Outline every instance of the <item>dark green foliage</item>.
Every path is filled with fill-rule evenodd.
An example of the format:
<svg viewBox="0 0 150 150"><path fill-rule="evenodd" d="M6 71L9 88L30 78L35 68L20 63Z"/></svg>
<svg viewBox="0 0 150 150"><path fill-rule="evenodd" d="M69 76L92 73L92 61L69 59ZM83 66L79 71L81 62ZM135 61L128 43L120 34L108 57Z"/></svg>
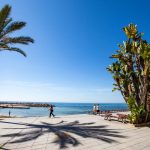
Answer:
<svg viewBox="0 0 150 150"><path fill-rule="evenodd" d="M130 111L132 112L130 113L132 114L128 115L128 119L129 119L131 123L137 123L135 124L142 123L143 122L146 114L145 111L143 104L142 104L139 106L136 105L136 103L135 98L132 94L128 99L127 103Z"/></svg>
<svg viewBox="0 0 150 150"><path fill-rule="evenodd" d="M13 22L12 20L13 19L8 16L10 16L11 8L9 5L5 5L0 11L0 51L6 50L19 52L21 54L25 56L26 56L25 52L19 48L10 46L16 44L22 44L26 45L30 43L33 43L34 41L31 37L27 36L11 37L10 36L11 33L13 33L18 30L23 29L21 28L25 27L26 23L24 22L17 21Z"/></svg>

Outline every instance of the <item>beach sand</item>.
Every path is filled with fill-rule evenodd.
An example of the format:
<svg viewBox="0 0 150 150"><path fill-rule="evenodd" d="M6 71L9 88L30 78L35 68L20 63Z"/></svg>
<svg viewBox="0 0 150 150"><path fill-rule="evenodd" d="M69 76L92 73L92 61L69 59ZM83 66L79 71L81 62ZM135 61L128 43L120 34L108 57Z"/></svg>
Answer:
<svg viewBox="0 0 150 150"><path fill-rule="evenodd" d="M150 150L150 127L145 127L137 128L130 124L126 124L113 120L112 121L104 120L104 118L98 115L90 115L84 114L86 115L79 115L57 116L56 118L40 117L13 118L0 119L0 141L1 149L14 150L12 149L19 150L56 150L60 149L73 150L101 150L105 149L110 150L117 150L121 149L130 150Z"/></svg>

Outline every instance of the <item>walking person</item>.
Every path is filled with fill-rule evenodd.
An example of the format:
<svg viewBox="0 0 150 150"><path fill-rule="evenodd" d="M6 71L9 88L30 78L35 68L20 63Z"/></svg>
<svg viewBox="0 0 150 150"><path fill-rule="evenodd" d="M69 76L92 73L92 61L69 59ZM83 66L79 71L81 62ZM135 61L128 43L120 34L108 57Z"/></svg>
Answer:
<svg viewBox="0 0 150 150"><path fill-rule="evenodd" d="M53 113L54 110L53 105L50 105L49 111L50 111L49 115L50 119L52 114L54 118L55 116Z"/></svg>
<svg viewBox="0 0 150 150"><path fill-rule="evenodd" d="M96 106L96 114L99 114L100 116L100 107L98 103Z"/></svg>
<svg viewBox="0 0 150 150"><path fill-rule="evenodd" d="M94 103L93 108L93 114L96 114L96 105Z"/></svg>
<svg viewBox="0 0 150 150"><path fill-rule="evenodd" d="M9 118L11 113L9 109Z"/></svg>

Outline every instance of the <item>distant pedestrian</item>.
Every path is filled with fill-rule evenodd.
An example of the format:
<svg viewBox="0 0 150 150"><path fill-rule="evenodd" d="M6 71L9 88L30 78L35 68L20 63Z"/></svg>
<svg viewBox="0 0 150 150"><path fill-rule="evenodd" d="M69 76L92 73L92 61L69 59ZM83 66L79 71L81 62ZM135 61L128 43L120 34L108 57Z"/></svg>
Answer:
<svg viewBox="0 0 150 150"><path fill-rule="evenodd" d="M53 113L54 109L53 105L50 105L49 110L50 111L49 115L50 119L52 114L54 118L55 116Z"/></svg>
<svg viewBox="0 0 150 150"><path fill-rule="evenodd" d="M93 108L93 114L97 113L96 112L96 105L94 103Z"/></svg>
<svg viewBox="0 0 150 150"><path fill-rule="evenodd" d="M100 116L100 107L98 103L96 106L96 114L99 114Z"/></svg>
<svg viewBox="0 0 150 150"><path fill-rule="evenodd" d="M9 112L9 116L10 118L11 113L10 109Z"/></svg>

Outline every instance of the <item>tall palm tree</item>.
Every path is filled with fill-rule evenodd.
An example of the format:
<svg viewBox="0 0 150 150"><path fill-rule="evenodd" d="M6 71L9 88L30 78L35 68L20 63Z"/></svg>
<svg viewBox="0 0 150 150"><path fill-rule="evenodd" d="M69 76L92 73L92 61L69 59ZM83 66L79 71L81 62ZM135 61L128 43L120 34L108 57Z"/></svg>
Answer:
<svg viewBox="0 0 150 150"><path fill-rule="evenodd" d="M26 53L24 51L17 47L12 46L12 45L19 44L23 44L28 45L29 43L33 43L34 41L31 37L27 36L25 36L11 37L10 34L11 34L18 30L23 29L21 28L25 27L26 23L24 22L17 21L13 21L12 18L8 17L10 16L11 8L11 6L7 5L5 5L0 11L0 51L6 50L10 51L14 51L18 52L24 56L26 57Z"/></svg>

